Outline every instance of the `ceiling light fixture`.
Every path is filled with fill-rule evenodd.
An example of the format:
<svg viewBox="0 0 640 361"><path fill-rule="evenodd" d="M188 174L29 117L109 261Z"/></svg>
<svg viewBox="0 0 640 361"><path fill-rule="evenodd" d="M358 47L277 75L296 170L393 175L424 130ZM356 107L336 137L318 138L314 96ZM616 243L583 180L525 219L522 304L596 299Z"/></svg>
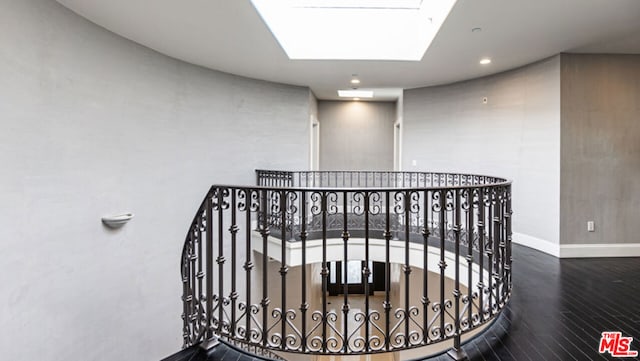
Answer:
<svg viewBox="0 0 640 361"><path fill-rule="evenodd" d="M355 85L360 84L360 80L356 78L352 78L354 79L351 79L350 83Z"/></svg>
<svg viewBox="0 0 640 361"><path fill-rule="evenodd" d="M361 99L357 97L352 99L355 101L359 101Z"/></svg>
<svg viewBox="0 0 640 361"><path fill-rule="evenodd" d="M487 65L491 63L493 61L489 58L482 58L479 63L482 65Z"/></svg>
<svg viewBox="0 0 640 361"><path fill-rule="evenodd" d="M372 98L373 96L373 91L369 90L338 90L338 93L339 97L360 98Z"/></svg>
<svg viewBox="0 0 640 361"><path fill-rule="evenodd" d="M289 59L338 60L385 60L420 61L455 4L456 0L440 0L436 1L416 0L250 0L285 52Z"/></svg>

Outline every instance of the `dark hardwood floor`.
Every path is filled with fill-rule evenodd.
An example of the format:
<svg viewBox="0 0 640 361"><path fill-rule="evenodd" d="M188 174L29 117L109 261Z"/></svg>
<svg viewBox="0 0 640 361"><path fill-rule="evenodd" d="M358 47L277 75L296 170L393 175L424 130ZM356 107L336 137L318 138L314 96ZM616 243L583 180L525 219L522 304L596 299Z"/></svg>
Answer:
<svg viewBox="0 0 640 361"><path fill-rule="evenodd" d="M493 338L493 345L489 340L496 331L492 330L483 336L486 342L476 342L468 345L470 354L475 354L474 359L490 361L499 360L535 361L540 360L614 360L610 354L602 355L597 352L602 331L620 331L625 336L634 337L631 349L640 350L640 258L576 259L558 259L526 247L514 245L513 255L514 259L513 270L514 286L511 304L511 323L503 338Z"/></svg>

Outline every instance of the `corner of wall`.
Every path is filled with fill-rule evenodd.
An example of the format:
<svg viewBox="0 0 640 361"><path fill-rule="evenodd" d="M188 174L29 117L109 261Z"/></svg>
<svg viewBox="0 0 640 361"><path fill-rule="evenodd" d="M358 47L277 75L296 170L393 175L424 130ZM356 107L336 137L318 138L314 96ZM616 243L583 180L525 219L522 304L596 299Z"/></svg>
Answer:
<svg viewBox="0 0 640 361"><path fill-rule="evenodd" d="M640 55L616 54L573 54L562 53L560 80L561 89L560 172L560 258L595 257L640 257L639 228L637 221L638 203L640 196L640 188L630 185L629 179L637 179L640 175L637 164L640 151L635 140L640 136L640 128L636 121L640 113L640 99L636 95L640 93ZM587 221L595 221L595 231L587 231Z"/></svg>

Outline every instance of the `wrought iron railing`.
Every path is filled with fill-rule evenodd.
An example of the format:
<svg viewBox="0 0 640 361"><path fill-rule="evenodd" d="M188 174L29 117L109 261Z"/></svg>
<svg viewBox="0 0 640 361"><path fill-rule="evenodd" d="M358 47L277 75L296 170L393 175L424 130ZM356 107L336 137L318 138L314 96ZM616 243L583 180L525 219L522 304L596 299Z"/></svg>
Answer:
<svg viewBox="0 0 640 361"><path fill-rule="evenodd" d="M187 235L182 254L183 310L183 334L185 347L216 337L271 351L314 354L354 354L399 351L453 340L452 356L459 357L461 336L490 322L506 306L511 294L511 183L501 178L475 175L417 172L297 172L257 170L257 186L211 186L196 214ZM346 276L348 263L358 260L362 294L354 295ZM341 296L329 296L329 286L342 290Z"/></svg>

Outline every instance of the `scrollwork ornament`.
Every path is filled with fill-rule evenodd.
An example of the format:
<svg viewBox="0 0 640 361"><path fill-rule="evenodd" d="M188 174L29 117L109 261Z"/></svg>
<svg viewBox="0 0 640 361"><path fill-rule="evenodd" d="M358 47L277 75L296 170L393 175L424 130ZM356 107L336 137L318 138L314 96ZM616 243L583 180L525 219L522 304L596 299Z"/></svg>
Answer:
<svg viewBox="0 0 640 361"><path fill-rule="evenodd" d="M321 214L324 210L323 208L324 198L323 194L320 192L312 192L309 198L310 198L310 205L311 203L310 211L312 215L316 216Z"/></svg>
<svg viewBox="0 0 640 361"><path fill-rule="evenodd" d="M409 191L409 209L410 213L414 214L418 214L420 211L420 193L417 191Z"/></svg>
<svg viewBox="0 0 640 361"><path fill-rule="evenodd" d="M405 197L406 196L404 191L398 191L393 194L394 205L393 209L395 214L403 214L406 206Z"/></svg>
<svg viewBox="0 0 640 361"><path fill-rule="evenodd" d="M281 208L281 203L280 199L281 197L281 193L277 191L272 191L270 197L270 211L272 216L277 216L281 211L280 206Z"/></svg>
<svg viewBox="0 0 640 361"><path fill-rule="evenodd" d="M455 206L455 192L452 190L448 190L444 193L446 194L445 206L445 210L448 211L453 211Z"/></svg>
<svg viewBox="0 0 640 361"><path fill-rule="evenodd" d="M338 213L338 202L339 198L337 193L335 192L327 192L325 196L326 208L327 214L329 214L333 215Z"/></svg>
<svg viewBox="0 0 640 361"><path fill-rule="evenodd" d="M298 196L298 192L294 191L289 191L286 193L287 203L286 213L290 215L294 215L297 214L298 210L297 204Z"/></svg>
<svg viewBox="0 0 640 361"><path fill-rule="evenodd" d="M357 216L361 216L364 215L365 208L364 204L365 194L362 192L354 192L351 197L352 203L352 213Z"/></svg>
<svg viewBox="0 0 640 361"><path fill-rule="evenodd" d="M441 191L432 191L431 196L432 194L432 211L438 213L442 211L443 210L442 193Z"/></svg>
<svg viewBox="0 0 640 361"><path fill-rule="evenodd" d="M242 212L246 211L247 209L247 204L250 202L248 194L249 190L245 189L238 189L237 192L237 209Z"/></svg>
<svg viewBox="0 0 640 361"><path fill-rule="evenodd" d="M380 192L374 191L368 193L369 203L369 207L368 211L370 215L377 215L381 213L382 206L381 202L382 196L381 198Z"/></svg>

